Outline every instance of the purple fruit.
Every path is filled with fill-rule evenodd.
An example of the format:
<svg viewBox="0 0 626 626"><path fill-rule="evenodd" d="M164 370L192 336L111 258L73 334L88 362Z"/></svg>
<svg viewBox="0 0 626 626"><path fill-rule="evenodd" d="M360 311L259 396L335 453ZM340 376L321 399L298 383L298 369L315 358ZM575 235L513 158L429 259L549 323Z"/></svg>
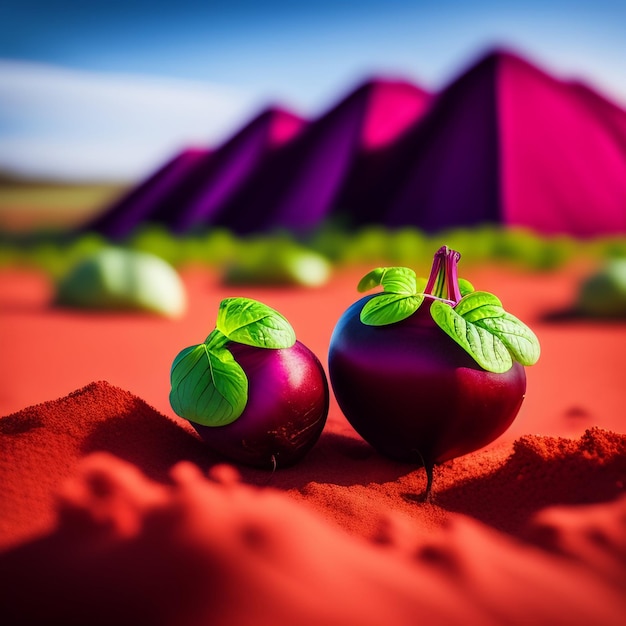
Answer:
<svg viewBox="0 0 626 626"><path fill-rule="evenodd" d="M298 462L317 441L325 425L329 407L329 387L322 365L313 352L296 339L294 329L281 314L260 302L246 298L227 298L220 303L216 326L203 343L186 348L179 353L172 364L170 402L174 412L188 420L211 449L236 462L262 468L284 467Z"/></svg>
<svg viewBox="0 0 626 626"><path fill-rule="evenodd" d="M382 454L399 461L423 463L428 477L426 497L430 495L434 465L481 448L495 439L509 427L520 409L526 389L526 375L522 363L529 364L538 358L538 342L530 330L503 309L494 295L474 291L467 281L457 281L456 270L459 254L444 247L436 254L430 279L419 281L407 268L379 268L366 276L360 286L362 291L376 284L383 284L384 292L359 299L340 318L331 337L329 352L329 372L331 384L339 406L356 431Z"/></svg>
<svg viewBox="0 0 626 626"><path fill-rule="evenodd" d="M315 354L297 340L293 347L280 349L264 349L236 343L227 344L227 348L241 366L249 380L248 399L244 412L232 423L222 426L205 426L192 422L192 425L211 449L242 464L263 468L286 467L299 461L317 443L325 424L329 407L329 388L323 368Z"/></svg>

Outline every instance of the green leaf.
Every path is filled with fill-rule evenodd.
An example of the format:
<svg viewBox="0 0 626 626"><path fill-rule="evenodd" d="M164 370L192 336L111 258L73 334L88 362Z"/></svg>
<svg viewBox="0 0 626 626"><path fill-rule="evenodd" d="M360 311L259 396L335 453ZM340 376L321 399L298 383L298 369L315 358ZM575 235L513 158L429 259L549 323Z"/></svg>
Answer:
<svg viewBox="0 0 626 626"><path fill-rule="evenodd" d="M499 317L505 313L500 300L494 295L488 292L474 291L465 296L458 302L454 308L456 312L468 321L473 322L486 317Z"/></svg>
<svg viewBox="0 0 626 626"><path fill-rule="evenodd" d="M380 285L382 277L387 268L383 268L379 267L372 270L362 277L357 286L357 291L361 293L368 291Z"/></svg>
<svg viewBox="0 0 626 626"><path fill-rule="evenodd" d="M173 363L170 376L171 381L170 404L177 415L194 422L208 426L222 426L235 421L242 413L247 403L248 391L248 382L245 373L229 351L225 348L210 350L206 343L186 348L178 354Z"/></svg>
<svg viewBox="0 0 626 626"><path fill-rule="evenodd" d="M404 295L393 293L383 293L370 299L364 306L360 314L360 319L362 323L372 326L382 326L398 322L411 316L419 307L424 299L424 294L412 295Z"/></svg>
<svg viewBox="0 0 626 626"><path fill-rule="evenodd" d="M538 360L540 356L540 345L538 339L532 330L517 318L509 313L505 312L501 316L484 318L476 322L477 325L485 329L497 337L507 348L515 360L526 366L534 365Z"/></svg>
<svg viewBox="0 0 626 626"><path fill-rule="evenodd" d="M507 348L514 359L524 365L533 365L540 357L540 347L538 339L531 329L518 319L504 310L499 299L493 294L479 291L466 295L453 309L468 322L478 325L497 337Z"/></svg>
<svg viewBox="0 0 626 626"><path fill-rule="evenodd" d="M296 341L295 332L288 320L274 309L260 302L247 298L235 297L224 299L220 304L217 319L216 328L224 334L229 340L256 347L274 349L291 347Z"/></svg>
<svg viewBox="0 0 626 626"><path fill-rule="evenodd" d="M498 297L488 292L478 291L472 291L464 296L457 304L455 308L459 314L464 315L468 312L480 306L487 305L502 307L502 304Z"/></svg>
<svg viewBox="0 0 626 626"><path fill-rule="evenodd" d="M537 337L524 323L504 310L499 299L495 295L485 292L472 292L462 298L454 308L443 302L434 302L431 306L431 315L438 326L467 351L483 369L494 372L505 372L512 366L513 359L524 365L533 365L540 357L540 346Z"/></svg>
<svg viewBox="0 0 626 626"><path fill-rule="evenodd" d="M434 320L442 330L471 355L480 366L489 371L502 373L511 368L514 359L523 365L532 365L538 360L540 352L539 343L533 332L519 320L505 311L500 300L493 294L475 290L472 284L464 279L457 279L461 299L453 306L447 301L436 299L432 302L430 310ZM379 267L366 274L358 284L358 291L363 292L378 286L383 286L383 292L368 300L361 310L360 319L362 323L371 326L383 326L405 320L418 310L425 298L424 291L429 283L426 279L417 278L412 269L401 267Z"/></svg>
<svg viewBox="0 0 626 626"><path fill-rule="evenodd" d="M467 280L462 278L458 278L458 286L462 297L474 291L474 287L471 282Z"/></svg>
<svg viewBox="0 0 626 626"><path fill-rule="evenodd" d="M371 271L362 278L357 287L358 292L364 292L379 286L383 286L383 291L396 294L405 295L415 295L417 290L416 277L415 273L412 269L403 267L387 267L383 268L377 268Z"/></svg>
<svg viewBox="0 0 626 626"><path fill-rule="evenodd" d="M508 371L512 366L513 362L512 357L506 345L494 334L489 330L467 320L448 304L441 301L434 301L431 305L431 314L436 324L458 344L469 353L482 368L491 372L500 373Z"/></svg>

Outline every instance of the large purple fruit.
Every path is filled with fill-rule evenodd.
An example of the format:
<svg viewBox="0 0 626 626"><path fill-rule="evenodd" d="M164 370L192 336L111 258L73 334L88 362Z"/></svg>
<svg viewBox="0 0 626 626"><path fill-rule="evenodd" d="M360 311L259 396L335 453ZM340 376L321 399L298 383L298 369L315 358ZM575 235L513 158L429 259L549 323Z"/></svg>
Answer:
<svg viewBox="0 0 626 626"><path fill-rule="evenodd" d="M427 307L422 307L408 319L383 327L365 326L358 317L369 296L353 304L340 319L332 336L329 354L329 373L337 402L349 421L362 436L383 454L402 461L423 460L428 463L439 463L483 447L504 432L511 424L519 410L526 390L525 370L518 362L506 373L494 373L484 370L459 346L453 343L434 323Z"/></svg>
<svg viewBox="0 0 626 626"><path fill-rule="evenodd" d="M536 338L529 329L503 309L494 295L474 291L470 283L456 279L456 264L461 255L444 247L437 252L429 281L416 279L413 272L405 268L380 268L367 275L360 284L361 291L380 283L385 291L358 299L340 318L331 337L329 352L329 372L331 384L339 406L356 431L382 454L399 461L422 463L428 474L427 497L430 493L433 465L481 448L495 439L508 428L518 413L526 392L526 377L523 365L535 362L539 355Z"/></svg>
<svg viewBox="0 0 626 626"><path fill-rule="evenodd" d="M329 388L323 368L316 355L301 342L297 341L292 347L279 349L264 349L236 343L227 344L227 348L241 366L249 381L248 402L242 414L232 423L222 426L206 426L192 422L193 426L210 448L227 457L247 465L265 468L290 466L300 460L318 440L325 425L329 407Z"/></svg>

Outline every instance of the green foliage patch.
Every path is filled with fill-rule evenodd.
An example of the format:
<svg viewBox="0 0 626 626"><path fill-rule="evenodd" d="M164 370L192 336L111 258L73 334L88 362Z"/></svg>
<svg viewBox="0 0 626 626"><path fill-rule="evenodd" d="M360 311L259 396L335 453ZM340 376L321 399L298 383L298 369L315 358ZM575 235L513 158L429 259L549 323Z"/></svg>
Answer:
<svg viewBox="0 0 626 626"><path fill-rule="evenodd" d="M178 269L193 266L209 267L224 272L234 265L252 266L256 259L271 256L272 252L289 246L321 255L335 268L356 265L404 265L412 267L428 266L432 258L432 251L444 241L454 249L463 251L463 264L497 262L535 271L553 271L580 257L602 260L626 257L626 236L603 237L583 240L565 236L542 236L525 229L493 226L457 229L436 233L426 233L414 228L388 229L378 226L349 229L327 223L304 237L281 231L242 237L220 228L210 229L182 236L174 234L163 227L150 225L140 229L123 241L111 241L95 233L70 234L40 233L21 235L0 232L0 267L20 266L43 269L53 278L60 278L79 260L112 244L157 255Z"/></svg>

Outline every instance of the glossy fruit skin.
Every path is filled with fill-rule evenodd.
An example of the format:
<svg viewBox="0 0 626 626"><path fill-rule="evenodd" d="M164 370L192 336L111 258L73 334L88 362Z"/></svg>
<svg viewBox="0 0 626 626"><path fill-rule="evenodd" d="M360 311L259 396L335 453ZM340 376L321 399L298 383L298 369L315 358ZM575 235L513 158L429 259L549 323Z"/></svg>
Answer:
<svg viewBox="0 0 626 626"><path fill-rule="evenodd" d="M430 315L428 299L410 318L385 326L367 326L360 321L359 314L365 303L376 295L369 295L354 303L340 318L332 335L329 348L329 375L334 394L344 415L359 434L382 454L398 461L420 463L429 466L472 452L488 444L504 432L514 420L522 404L526 388L525 368L516 362L508 372L498 374L485 371L457 344L435 325Z"/></svg>
<svg viewBox="0 0 626 626"><path fill-rule="evenodd" d="M248 402L241 416L233 422L224 426L213 427L190 423L211 449L229 459L242 464L265 469L282 468L295 464L309 451L318 440L325 425L329 408L329 386L323 367L315 354L298 340L292 347L280 349L265 349L232 342L226 345L248 377Z"/></svg>

